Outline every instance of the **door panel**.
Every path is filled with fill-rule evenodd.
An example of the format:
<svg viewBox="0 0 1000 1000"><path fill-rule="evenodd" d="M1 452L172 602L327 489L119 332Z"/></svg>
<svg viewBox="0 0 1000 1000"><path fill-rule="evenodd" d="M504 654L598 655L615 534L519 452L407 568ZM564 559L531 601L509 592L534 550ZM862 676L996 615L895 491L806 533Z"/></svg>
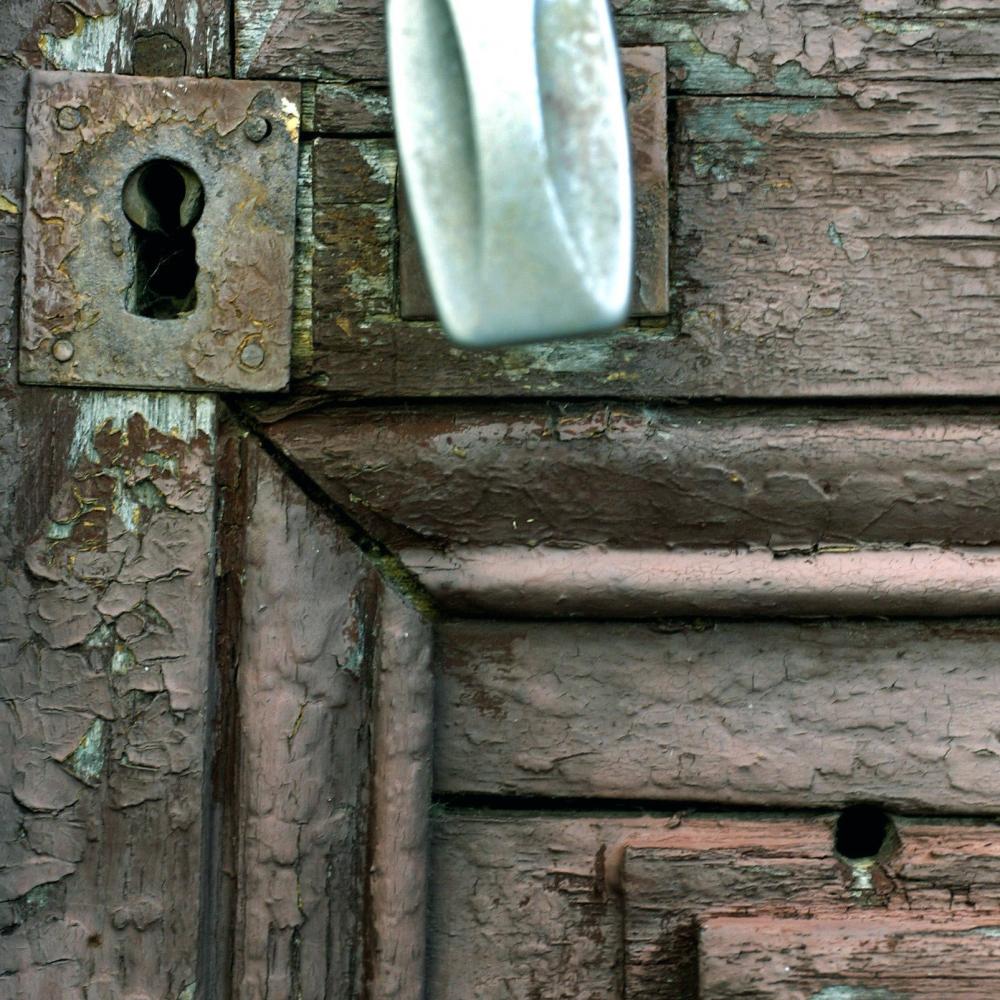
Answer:
<svg viewBox="0 0 1000 1000"><path fill-rule="evenodd" d="M788 623L559 624L455 621L440 626L437 656L435 786L441 794L481 793L804 806L871 800L909 810L992 813L1000 802L992 705L998 690L993 664L1000 646L1000 632L993 621Z"/></svg>
<svg viewBox="0 0 1000 1000"><path fill-rule="evenodd" d="M761 546L781 553L826 546L961 545L987 546L1000 536L1000 520L995 499L1000 492L999 436L996 408L859 407L770 409L760 406L639 407L635 405L562 403L479 406L434 404L336 408L289 416L283 401L269 414L263 433L373 535L396 551L410 547L599 546L622 550Z"/></svg>

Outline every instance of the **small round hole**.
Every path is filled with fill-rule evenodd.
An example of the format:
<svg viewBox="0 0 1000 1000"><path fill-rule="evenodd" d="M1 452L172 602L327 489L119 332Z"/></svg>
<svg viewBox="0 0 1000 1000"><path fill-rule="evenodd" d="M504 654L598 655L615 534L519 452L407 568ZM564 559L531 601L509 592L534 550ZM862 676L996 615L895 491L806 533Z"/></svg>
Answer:
<svg viewBox="0 0 1000 1000"><path fill-rule="evenodd" d="M890 841L893 830L892 822L885 812L876 806L868 805L855 805L844 809L836 822L834 848L839 855L849 860L855 861L871 859L879 855Z"/></svg>

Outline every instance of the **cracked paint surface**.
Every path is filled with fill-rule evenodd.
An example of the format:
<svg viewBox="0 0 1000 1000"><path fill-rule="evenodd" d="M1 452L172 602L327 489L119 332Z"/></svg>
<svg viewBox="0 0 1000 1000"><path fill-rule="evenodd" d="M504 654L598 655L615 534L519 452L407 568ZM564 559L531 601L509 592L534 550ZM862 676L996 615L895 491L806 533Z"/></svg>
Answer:
<svg viewBox="0 0 1000 1000"><path fill-rule="evenodd" d="M194 979L198 914L200 830L212 587L214 402L200 397L90 394L72 408L53 479L49 513L25 546L21 568L12 565L0 587L0 714L4 716L0 812L8 835L0 907L5 934L4 973L15 974L23 996L75 996L116 987L126 995L181 996Z"/></svg>

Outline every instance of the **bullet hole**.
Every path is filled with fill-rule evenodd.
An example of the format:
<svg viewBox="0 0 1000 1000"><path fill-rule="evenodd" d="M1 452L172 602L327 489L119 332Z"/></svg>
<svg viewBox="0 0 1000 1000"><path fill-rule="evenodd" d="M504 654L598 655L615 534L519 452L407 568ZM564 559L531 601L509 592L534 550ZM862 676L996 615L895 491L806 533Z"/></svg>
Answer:
<svg viewBox="0 0 1000 1000"><path fill-rule="evenodd" d="M834 849L843 858L853 861L869 860L874 858L884 851L891 841L894 830L892 822L885 812L877 806L867 805L856 805L845 808L836 821Z"/></svg>
<svg viewBox="0 0 1000 1000"><path fill-rule="evenodd" d="M173 160L157 159L140 166L126 179L122 197L123 209L131 224L131 245L133 264L133 280L126 294L126 306L133 314L154 319L175 319L195 309L197 303L196 282L198 268L193 230L201 216L204 205L204 188L193 170Z"/></svg>

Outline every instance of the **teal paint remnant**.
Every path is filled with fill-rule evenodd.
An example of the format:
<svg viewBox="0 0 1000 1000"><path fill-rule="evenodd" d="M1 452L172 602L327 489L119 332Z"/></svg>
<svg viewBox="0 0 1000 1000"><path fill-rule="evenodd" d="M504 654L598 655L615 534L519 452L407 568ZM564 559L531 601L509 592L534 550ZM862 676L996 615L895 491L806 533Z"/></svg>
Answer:
<svg viewBox="0 0 1000 1000"><path fill-rule="evenodd" d="M824 96L838 96L837 86L831 80L810 75L798 62L788 62L782 66L774 73L773 81L778 93L793 95Z"/></svg>
<svg viewBox="0 0 1000 1000"><path fill-rule="evenodd" d="M838 248L843 248L843 240L841 235L834 222L830 222L827 229L827 234L828 238L833 245Z"/></svg>
<svg viewBox="0 0 1000 1000"><path fill-rule="evenodd" d="M111 660L111 674L119 676L126 675L136 666L136 660L134 655L129 647L122 644L117 644Z"/></svg>
<svg viewBox="0 0 1000 1000"><path fill-rule="evenodd" d="M65 766L80 780L89 785L96 784L102 775L105 760L104 743L106 724L103 719L95 719L79 743L76 749L65 762Z"/></svg>
<svg viewBox="0 0 1000 1000"><path fill-rule="evenodd" d="M100 623L86 638L83 644L89 648L101 649L108 647L114 643L115 639L114 633L110 627L105 623Z"/></svg>
<svg viewBox="0 0 1000 1000"><path fill-rule="evenodd" d="M48 905L51 895L51 888L49 884L44 884L33 887L22 897L24 903L25 909L28 914L33 914L41 911Z"/></svg>
<svg viewBox="0 0 1000 1000"><path fill-rule="evenodd" d="M197 986L197 982L192 982L184 987L178 995L177 1000L195 1000Z"/></svg>
<svg viewBox="0 0 1000 1000"><path fill-rule="evenodd" d="M687 94L732 93L750 89L755 82L753 74L733 63L724 55L708 51L700 42L694 40L668 45L668 66L672 77L682 81L680 89Z"/></svg>
<svg viewBox="0 0 1000 1000"><path fill-rule="evenodd" d="M752 168L766 146L757 133L769 125L774 118L801 117L813 113L821 107L822 99L802 98L752 99L748 98L721 99L699 108L683 122L685 137L692 146L691 163L697 177L721 181L729 181L744 168Z"/></svg>
<svg viewBox="0 0 1000 1000"><path fill-rule="evenodd" d="M726 98L699 108L684 121L685 134L690 141L722 143L727 142L738 143L760 149L763 145L753 129L762 129L777 117L803 117L821 109L823 101L812 98Z"/></svg>

